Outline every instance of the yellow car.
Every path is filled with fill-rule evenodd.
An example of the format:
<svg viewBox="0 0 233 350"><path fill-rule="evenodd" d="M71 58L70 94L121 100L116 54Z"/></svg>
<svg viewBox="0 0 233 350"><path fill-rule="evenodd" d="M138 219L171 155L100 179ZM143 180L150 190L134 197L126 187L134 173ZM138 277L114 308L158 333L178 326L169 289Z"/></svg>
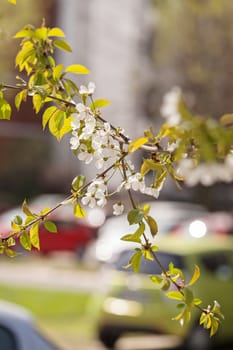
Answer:
<svg viewBox="0 0 233 350"><path fill-rule="evenodd" d="M176 302L168 298L158 285L151 282L150 275L160 274L161 271L154 261L146 260L141 262L140 273L134 273L128 269L124 268L133 254L133 250L123 250L118 256L113 266L112 280L109 285L109 289L102 301L98 324L98 337L106 347L113 348L117 340L124 334L140 332L177 336L184 349L193 350L208 350L217 345L231 344L229 349L233 349L233 304L232 300L233 290L233 237L218 237L194 239L186 240L182 238L168 238L158 241L159 251L155 253L166 269L171 261L177 268L181 268L190 279L193 274L194 266L198 265L201 271L201 278L191 287L195 297L200 298L203 302L201 306L206 307L215 300L219 302L225 319L221 324L218 331L213 337L209 337L209 331L199 325L200 310L195 309L189 323L181 326L179 322L172 319L179 313Z"/></svg>

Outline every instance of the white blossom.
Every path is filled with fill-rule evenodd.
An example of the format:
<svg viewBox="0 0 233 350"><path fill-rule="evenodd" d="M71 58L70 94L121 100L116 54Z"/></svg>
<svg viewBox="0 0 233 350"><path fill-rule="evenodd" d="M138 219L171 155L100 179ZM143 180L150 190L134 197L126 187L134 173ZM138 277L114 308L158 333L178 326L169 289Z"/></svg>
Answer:
<svg viewBox="0 0 233 350"><path fill-rule="evenodd" d="M183 178L184 176L185 181L188 186L194 186L199 183L205 186L209 186L215 183L220 181L225 182L231 182L233 179L233 165L230 163L232 162L231 155L227 157L223 163L217 162L205 162L195 165L195 161L188 159L180 160L178 172Z"/></svg>
<svg viewBox="0 0 233 350"><path fill-rule="evenodd" d="M93 159L93 153L90 152L85 144L81 144L81 146L79 148L78 159L82 161L85 161L86 164L90 164Z"/></svg>
<svg viewBox="0 0 233 350"><path fill-rule="evenodd" d="M94 180L90 185L89 185L85 194L81 201L82 201L83 204L89 206L90 208L94 208L96 205L100 207L104 207L107 203L106 195L107 191L107 187L104 180L102 178Z"/></svg>
<svg viewBox="0 0 233 350"><path fill-rule="evenodd" d="M70 146L71 150L76 150L79 146L80 144L79 137L76 131L73 131L72 133L73 137L71 137L70 142L71 148Z"/></svg>
<svg viewBox="0 0 233 350"><path fill-rule="evenodd" d="M178 87L173 87L173 89L169 92L164 95L163 102L160 111L161 115L165 118L166 118L168 124L172 126L179 124L181 120L181 116L178 109L178 105L181 98L181 89Z"/></svg>
<svg viewBox="0 0 233 350"><path fill-rule="evenodd" d="M117 216L122 214L124 210L124 206L120 201L119 203L115 203L113 206L113 215L116 215Z"/></svg>
<svg viewBox="0 0 233 350"><path fill-rule="evenodd" d="M79 91L80 95L92 95L94 93L95 89L95 83L91 82L90 81L87 87L83 85L80 86Z"/></svg>

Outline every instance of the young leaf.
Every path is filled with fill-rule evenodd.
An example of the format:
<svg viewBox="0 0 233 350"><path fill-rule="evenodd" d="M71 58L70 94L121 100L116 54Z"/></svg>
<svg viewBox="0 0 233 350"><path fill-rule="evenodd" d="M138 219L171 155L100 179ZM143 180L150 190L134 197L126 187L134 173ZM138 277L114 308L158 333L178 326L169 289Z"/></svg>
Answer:
<svg viewBox="0 0 233 350"><path fill-rule="evenodd" d="M79 175L75 177L72 182L72 188L76 191L78 191L85 183L85 176L81 175Z"/></svg>
<svg viewBox="0 0 233 350"><path fill-rule="evenodd" d="M132 234L128 234L122 237L121 236L121 240L125 241L129 241L134 242L141 243L141 235L144 233L145 229L145 224L142 222L141 222L138 229Z"/></svg>
<svg viewBox="0 0 233 350"><path fill-rule="evenodd" d="M196 264L195 266L194 273L189 283L188 282L188 286L191 286L192 285L199 279L200 275L200 270L198 266Z"/></svg>
<svg viewBox="0 0 233 350"><path fill-rule="evenodd" d="M0 94L0 119L10 120L11 116L12 109L11 108L10 104L3 98L3 94L1 92Z"/></svg>
<svg viewBox="0 0 233 350"><path fill-rule="evenodd" d="M29 208L27 204L26 199L25 199L22 205L22 209L25 215L30 216L34 217L32 216L34 216L30 209Z"/></svg>
<svg viewBox="0 0 233 350"><path fill-rule="evenodd" d="M15 97L15 105L18 111L20 109L21 103L26 101L28 92L27 89L24 89L18 93Z"/></svg>
<svg viewBox="0 0 233 350"><path fill-rule="evenodd" d="M74 215L79 218L83 218L86 217L86 213L82 206L77 202L76 202L74 206Z"/></svg>
<svg viewBox="0 0 233 350"><path fill-rule="evenodd" d="M72 52L72 50L70 46L66 41L62 40L54 40L53 43L55 47L67 52Z"/></svg>
<svg viewBox="0 0 233 350"><path fill-rule="evenodd" d="M129 153L133 153L134 152L138 149L143 145L148 142L148 138L146 137L142 137L140 138L139 138L133 141L129 144L128 151Z"/></svg>
<svg viewBox="0 0 233 350"><path fill-rule="evenodd" d="M52 106L48 108L47 108L43 114L42 119L42 124L44 130L48 122L55 112L56 112L57 108L58 107Z"/></svg>
<svg viewBox="0 0 233 350"><path fill-rule="evenodd" d="M158 233L158 227L157 223L154 218L150 216L146 216L146 220L150 229L150 231L153 237Z"/></svg>
<svg viewBox="0 0 233 350"><path fill-rule="evenodd" d="M39 94L35 93L32 98L33 104L34 109L37 114L40 110L43 104L43 100L41 96Z"/></svg>
<svg viewBox="0 0 233 350"><path fill-rule="evenodd" d="M162 279L161 275L152 275L154 276L150 276L150 280L151 279L153 283L158 284L159 284L163 281L163 277Z"/></svg>
<svg viewBox="0 0 233 350"><path fill-rule="evenodd" d="M136 254L135 252L134 254L131 258L129 262L129 266L128 264L129 267L130 265L135 273L139 272L140 268L141 259L142 255L142 252L140 250L136 250Z"/></svg>
<svg viewBox="0 0 233 350"><path fill-rule="evenodd" d="M111 102L107 100L103 99L98 99L96 100L89 105L91 106L89 106L92 111L93 111L100 108L107 106L110 104L111 104Z"/></svg>
<svg viewBox="0 0 233 350"><path fill-rule="evenodd" d="M60 79L63 72L63 69L64 65L62 64L58 64L60 65L55 66L53 70L53 78L57 80L58 79Z"/></svg>
<svg viewBox="0 0 233 350"><path fill-rule="evenodd" d="M55 27L51 29L48 31L48 37L53 37L51 36L56 37L64 37L65 35L63 31L59 28L57 27Z"/></svg>
<svg viewBox="0 0 233 350"><path fill-rule="evenodd" d="M178 291L170 291L166 293L166 296L171 299L179 300L183 301L181 300L184 300L184 297L182 293Z"/></svg>
<svg viewBox="0 0 233 350"><path fill-rule="evenodd" d="M71 65L66 68L65 71L66 72L77 74L90 74L90 72L85 66L77 64L73 64L75 65Z"/></svg>

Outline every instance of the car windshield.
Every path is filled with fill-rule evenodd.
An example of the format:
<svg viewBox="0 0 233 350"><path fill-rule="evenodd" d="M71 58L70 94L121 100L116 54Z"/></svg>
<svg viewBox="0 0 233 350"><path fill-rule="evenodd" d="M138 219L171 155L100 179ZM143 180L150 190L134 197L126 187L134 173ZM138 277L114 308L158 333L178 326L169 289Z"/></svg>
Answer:
<svg viewBox="0 0 233 350"><path fill-rule="evenodd" d="M158 251L160 252L156 252L156 255L163 267L167 270L170 262L173 262L174 266L181 269L184 267L184 264L182 256L176 254L165 252ZM132 268L131 267L127 268L124 267L128 265L130 259L134 253L134 251L130 250L126 250L122 252L121 252L117 260L115 261L114 266L117 270L125 271L128 272L132 272ZM140 268L140 273L147 274L159 274L161 273L161 269L155 261L148 260L143 257L142 256Z"/></svg>

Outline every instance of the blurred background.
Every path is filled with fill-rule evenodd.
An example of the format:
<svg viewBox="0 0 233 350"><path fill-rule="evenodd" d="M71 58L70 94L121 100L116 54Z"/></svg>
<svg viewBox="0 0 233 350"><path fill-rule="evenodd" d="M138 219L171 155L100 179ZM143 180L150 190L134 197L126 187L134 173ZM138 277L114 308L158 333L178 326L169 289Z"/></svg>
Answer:
<svg viewBox="0 0 233 350"><path fill-rule="evenodd" d="M79 63L89 67L91 76L77 78L78 84L94 81L97 87L95 98L104 98L113 102L103 112L106 119L116 126L122 126L132 138L141 135L144 129L151 126L156 130L163 122L160 113L163 95L174 86L181 87L192 110L205 116L212 116L217 119L222 115L233 111L233 67L232 63L233 49L233 2L228 0L126 0L88 0L38 0L34 2L27 0L20 0L16 7L2 0L0 11L0 80L6 83L16 84L14 59L19 42L11 37L26 24L30 23L38 27L44 17L47 26L58 26L62 28L73 50L72 54L57 54L58 63L70 64ZM30 100L23 104L19 114L14 110L11 122L0 121L0 212L4 213L14 207L20 205L25 198L36 201L41 194L50 194L63 195L69 193L71 180L78 174L84 174L91 179L89 167L79 163L70 150L66 138L59 143L46 132L42 132L40 116L33 114ZM93 338L93 316L90 320L90 310L94 310L96 303L90 302L89 296L90 290L88 285L88 294L79 288L71 287L75 300L81 300L82 304L64 307L64 300L73 300L71 296L63 295L46 315L35 306L42 294L44 299L38 304L51 305L55 298L36 291L34 302L21 301L41 318L41 323L51 326L53 330L63 328L63 337L60 341L70 343L70 349L78 349L76 341L83 338ZM204 212L192 210L199 217L203 217L206 211L227 213L227 217L232 217L233 203L233 184L218 183L206 188L200 185L180 191L168 180L159 200L169 202L189 202L201 205ZM26 262L35 268L34 263L47 268L51 265L57 270L65 273L71 269L79 273L74 279L84 278L80 271L85 268L80 260L80 246L76 246L75 256L79 259L67 259L47 257L43 259L37 255L33 264L26 256ZM19 302L22 295L34 295L32 291L16 290L9 286L9 278L6 285L0 286L0 297ZM98 229L101 224L89 221L85 224L91 229L92 239L84 238L83 248L87 242L95 240L98 235ZM184 215L182 229L187 230L194 217ZM45 269L42 274L54 281L60 278ZM220 228L219 232L232 233L232 222L229 218L230 223L228 227ZM1 266L8 271L9 263L2 258ZM54 310L60 310L59 328L53 321L59 317ZM14 94L10 91L6 94L13 102ZM169 229L178 230L176 220ZM212 218L203 220L207 224L213 222ZM97 287L91 284L91 295ZM13 261L14 271L19 263ZM225 217L217 222L228 222ZM36 273L41 286L40 274ZM75 327L76 335L70 333ZM58 220L64 223L64 216ZM30 287L37 282L32 280ZM93 267L87 266L93 273ZM91 273L91 280L96 281ZM74 320L74 327L69 326ZM217 224L210 229L215 230Z"/></svg>

